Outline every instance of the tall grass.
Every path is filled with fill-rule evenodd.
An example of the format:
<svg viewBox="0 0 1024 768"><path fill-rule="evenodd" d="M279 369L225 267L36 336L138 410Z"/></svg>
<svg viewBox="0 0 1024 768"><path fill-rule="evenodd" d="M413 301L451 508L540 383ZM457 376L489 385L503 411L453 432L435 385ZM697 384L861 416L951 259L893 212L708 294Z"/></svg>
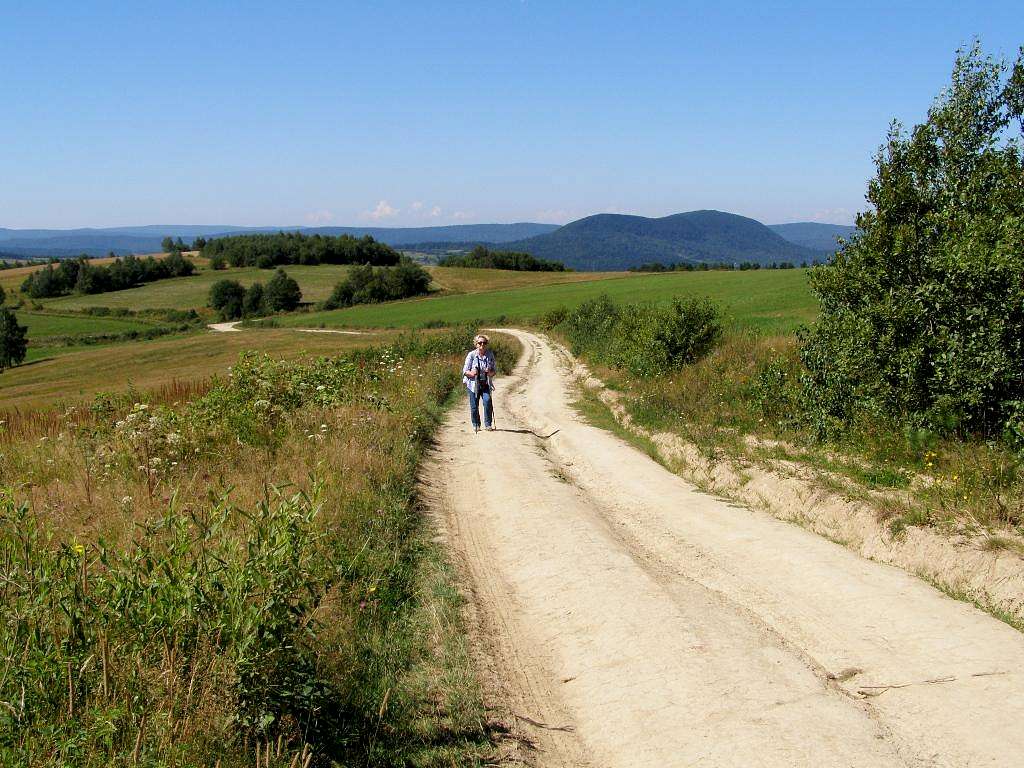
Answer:
<svg viewBox="0 0 1024 768"><path fill-rule="evenodd" d="M416 512L414 479L417 462L456 378L467 330L428 337L408 336L389 346L305 362L283 362L258 354L243 355L229 377L200 392L172 387L148 403L106 398L58 425L51 419L22 417L16 434L6 428L0 461L0 764L13 766L200 765L400 765L465 764L489 749L482 713L457 643L457 597L444 591L445 578ZM426 632L425 612L449 617L444 629Z"/></svg>

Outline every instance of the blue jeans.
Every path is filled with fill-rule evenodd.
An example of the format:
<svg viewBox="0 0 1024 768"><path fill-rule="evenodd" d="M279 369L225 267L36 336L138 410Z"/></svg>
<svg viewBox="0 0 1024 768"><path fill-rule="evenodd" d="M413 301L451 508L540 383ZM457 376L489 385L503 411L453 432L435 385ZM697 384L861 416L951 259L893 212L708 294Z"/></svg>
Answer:
<svg viewBox="0 0 1024 768"><path fill-rule="evenodd" d="M481 426L479 410L479 402L483 400L484 420L484 424L485 428L489 428L492 424L493 412L491 400L491 394L489 388L481 391L479 395L470 390L469 395L470 416L473 426L477 428Z"/></svg>

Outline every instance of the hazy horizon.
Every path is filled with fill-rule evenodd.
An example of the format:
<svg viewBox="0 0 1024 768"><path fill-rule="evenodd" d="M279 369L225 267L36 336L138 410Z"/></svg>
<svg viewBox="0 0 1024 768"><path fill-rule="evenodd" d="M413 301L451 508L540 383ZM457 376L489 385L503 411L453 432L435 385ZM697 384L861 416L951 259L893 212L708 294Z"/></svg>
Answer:
<svg viewBox="0 0 1024 768"><path fill-rule="evenodd" d="M14 231L37 230L64 231L133 229L151 227L159 228L192 227L218 227L248 229L278 229L286 231L301 229L330 228L374 229L414 229L434 227L506 225L523 224L549 224L561 226L577 219L563 222L543 222L519 220L499 221L469 221L440 224L376 224L335 222L327 224L262 224L244 225L222 222L126 223L96 226L64 227L9 227L0 222L0 230ZM853 223L801 220L792 221L761 221L760 223L770 226L804 223L820 224L828 226L852 226ZM581 218L609 213L643 216L643 214L620 212L601 211L580 217ZM691 211L678 211L674 213L687 213ZM727 213L737 213L733 211L723 211Z"/></svg>
<svg viewBox="0 0 1024 768"><path fill-rule="evenodd" d="M501 0L490 4L312 3L287 11L271 4L235 8L187 2L164 8L47 2L7 9L0 35L0 100L6 117L0 124L0 226L15 229L107 228L170 221L231 226L426 226L484 222L564 223L599 212L660 216L697 209L721 209L769 223L853 223L890 119L919 123L936 94L947 84L956 49L979 37L986 53L1015 57L1021 29L1018 9L1010 2L862 4L855 11L808 2L772 9L756 3L698 4L659 0L628 7L603 1L544 5L528 0Z"/></svg>

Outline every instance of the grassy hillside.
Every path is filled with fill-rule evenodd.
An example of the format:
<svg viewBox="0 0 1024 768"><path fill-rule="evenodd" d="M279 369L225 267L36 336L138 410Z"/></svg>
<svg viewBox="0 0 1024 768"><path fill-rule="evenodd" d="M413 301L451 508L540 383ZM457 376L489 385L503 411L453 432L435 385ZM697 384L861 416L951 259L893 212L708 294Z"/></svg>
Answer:
<svg viewBox="0 0 1024 768"><path fill-rule="evenodd" d="M91 295L73 295L46 301L47 307L73 310L97 306L138 310L145 309L192 309L206 306L211 284L222 279L238 280L244 287L256 282L266 283L273 275L273 271L252 267L217 271L206 269L193 276L159 281L131 289ZM335 283L343 277L349 267L341 265L300 266L286 266L286 272L298 282L303 293L303 301L320 301L328 297Z"/></svg>
<svg viewBox="0 0 1024 768"><path fill-rule="evenodd" d="M433 279L435 288L450 293L475 293L525 287L532 287L553 284L586 282L628 276L622 272L523 272L506 270L432 266L427 268Z"/></svg>
<svg viewBox="0 0 1024 768"><path fill-rule="evenodd" d="M71 314L47 314L34 312L16 311L18 322L28 328L29 343L47 337L121 333L131 331L142 331L152 327L154 323L128 318L99 317Z"/></svg>
<svg viewBox="0 0 1024 768"><path fill-rule="evenodd" d="M74 295L46 301L46 305L53 309L77 310L95 306L132 309L188 309L205 307L211 284L221 279L236 280L245 286L258 282L268 282L274 271L248 267L217 271L201 268L197 275L155 282L127 290L90 295ZM607 277L608 273L523 273L500 270L463 269L434 267L429 269L437 290L452 292L476 292L523 286L541 285L556 282L579 282ZM303 293L303 302L319 302L327 298L337 282L343 278L349 267L345 265L308 266L294 265L285 267L286 272L297 280Z"/></svg>
<svg viewBox="0 0 1024 768"><path fill-rule="evenodd" d="M330 312L317 312L281 317L277 323L286 327L416 327L434 323L493 322L502 317L512 319L531 318L562 305L573 306L606 292L617 302L667 302L678 296L708 296L724 306L730 326L772 333L785 333L813 320L818 312L815 301L808 288L805 270L782 270L687 272L622 277L502 290L485 293L440 296L376 305L363 305Z"/></svg>
<svg viewBox="0 0 1024 768"><path fill-rule="evenodd" d="M278 358L296 358L308 355L331 354L387 339L392 334L378 333L358 336L308 333L292 330L268 330L260 329L239 333L216 333L206 330L192 335L102 346L63 349L60 357L41 360L6 370L0 376L0 410L35 408L61 401L76 402L100 392L120 392L131 386L144 390L159 387L175 381L202 381L214 375L225 375L244 349L262 350Z"/></svg>

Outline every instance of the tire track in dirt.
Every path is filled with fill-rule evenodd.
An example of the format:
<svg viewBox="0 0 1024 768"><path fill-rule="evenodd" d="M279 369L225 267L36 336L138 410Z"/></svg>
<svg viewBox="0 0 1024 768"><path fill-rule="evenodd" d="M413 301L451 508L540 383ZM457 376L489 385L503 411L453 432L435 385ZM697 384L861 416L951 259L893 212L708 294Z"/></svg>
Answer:
<svg viewBox="0 0 1024 768"><path fill-rule="evenodd" d="M566 354L543 338L512 330L526 350L515 372L496 393L499 432L473 434L461 404L445 422L428 473L447 537L468 582L478 643L488 658L498 697L526 735L537 744L536 762L545 766L1013 766L1024 748L1023 636L979 611L952 600L899 570L870 562L801 529L707 496L610 434L583 423L572 410Z"/></svg>

